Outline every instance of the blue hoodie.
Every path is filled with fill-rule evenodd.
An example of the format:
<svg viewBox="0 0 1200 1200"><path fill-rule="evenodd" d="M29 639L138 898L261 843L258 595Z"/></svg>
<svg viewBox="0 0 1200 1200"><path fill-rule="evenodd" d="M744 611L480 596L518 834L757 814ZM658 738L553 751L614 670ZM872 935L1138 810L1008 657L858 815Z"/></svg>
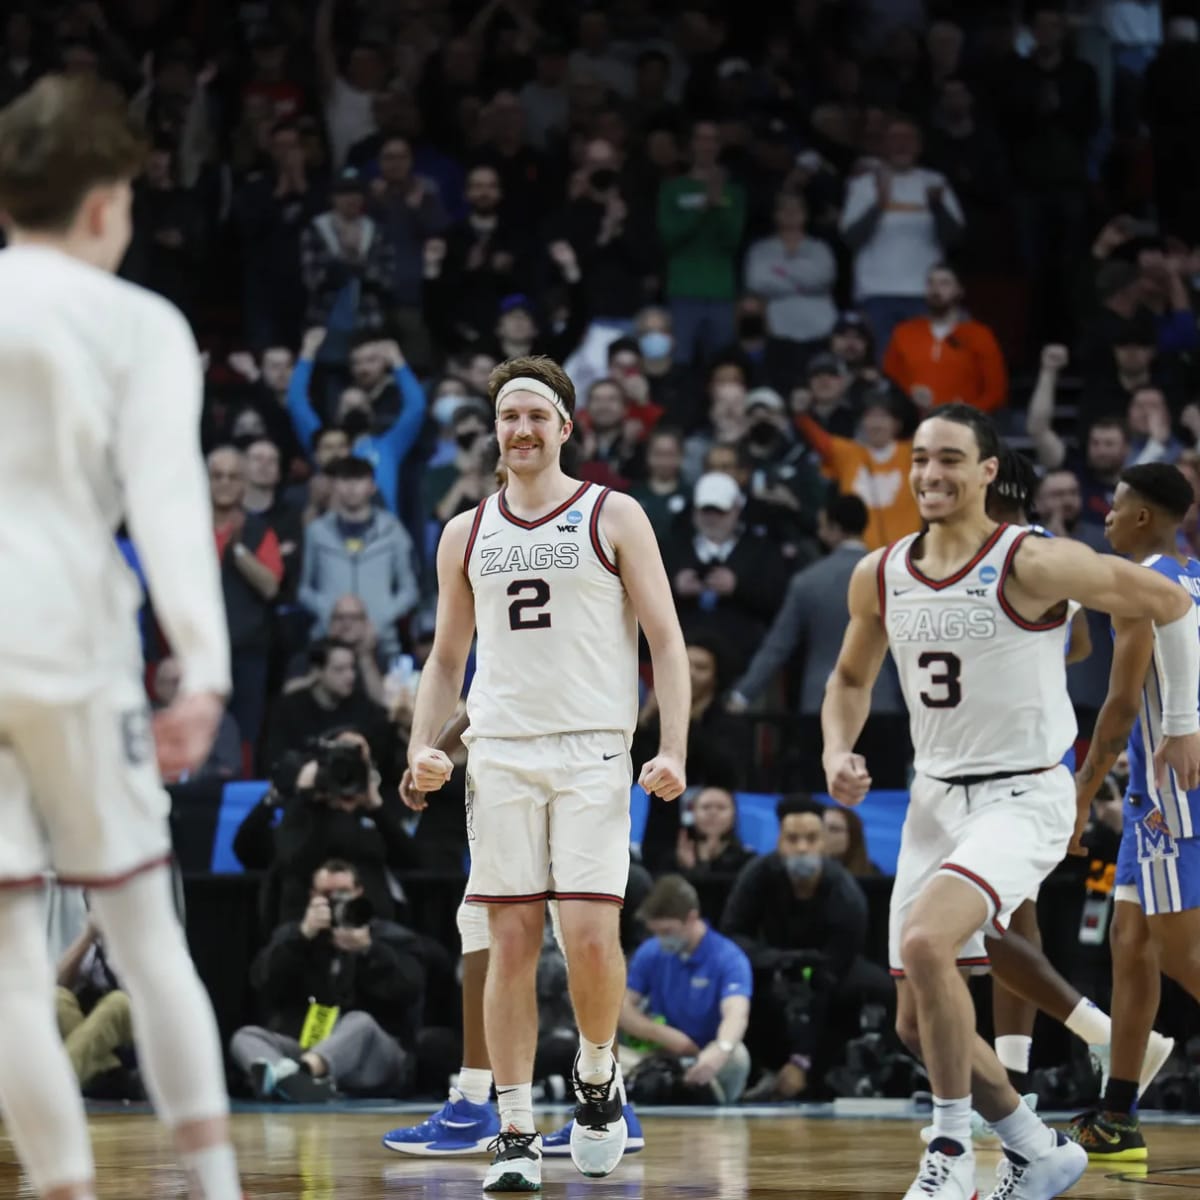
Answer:
<svg viewBox="0 0 1200 1200"><path fill-rule="evenodd" d="M398 513L400 467L420 434L426 409L425 393L413 371L405 362L392 371L401 395L401 409L394 424L383 435L364 434L355 441L352 450L354 455L372 464L379 493L388 509L394 514ZM295 365L287 393L287 407L300 444L309 456L312 452L312 438L323 423L309 401L309 389L314 364L311 359L299 359Z"/></svg>

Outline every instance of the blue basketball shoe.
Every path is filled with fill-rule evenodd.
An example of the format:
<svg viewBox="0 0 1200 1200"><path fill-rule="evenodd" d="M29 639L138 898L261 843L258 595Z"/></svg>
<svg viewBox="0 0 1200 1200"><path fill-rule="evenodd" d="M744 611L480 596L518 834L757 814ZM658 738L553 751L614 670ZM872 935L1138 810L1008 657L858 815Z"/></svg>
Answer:
<svg viewBox="0 0 1200 1200"><path fill-rule="evenodd" d="M570 1139L575 1120L571 1120L558 1130L544 1136L542 1153L544 1157L569 1157L571 1153ZM632 1105L626 1102L622 1109L627 1128L627 1139L624 1151L625 1155L637 1154L644 1149L645 1141L642 1128Z"/></svg>
<svg viewBox="0 0 1200 1200"><path fill-rule="evenodd" d="M384 1147L397 1152L416 1156L437 1157L469 1156L487 1153L488 1146L500 1133L500 1124L497 1112L491 1103L479 1105L469 1102L457 1089L451 1088L450 1097L440 1110L425 1121L413 1127L400 1127L385 1134L382 1140Z"/></svg>

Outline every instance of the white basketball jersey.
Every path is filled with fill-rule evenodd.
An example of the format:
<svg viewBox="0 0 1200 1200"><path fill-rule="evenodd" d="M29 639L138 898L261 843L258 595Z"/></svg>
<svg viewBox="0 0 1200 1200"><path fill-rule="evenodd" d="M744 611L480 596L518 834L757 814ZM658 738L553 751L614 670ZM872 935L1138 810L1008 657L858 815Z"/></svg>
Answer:
<svg viewBox="0 0 1200 1200"><path fill-rule="evenodd" d="M1077 727L1067 689L1064 650L1064 617L1033 624L1020 617L1005 600L1004 587L1015 553L1024 538L1037 535L1022 527L1000 525L966 566L946 580L930 580L910 557L919 534L903 538L884 551L877 574L880 610L908 709L917 771L938 778L1031 771L1059 764L1076 737Z"/></svg>
<svg viewBox="0 0 1200 1200"><path fill-rule="evenodd" d="M619 730L631 739L638 715L638 628L632 605L619 575L614 551L600 530L600 512L610 489L585 482L567 501L539 521L524 521L508 510L503 490L479 504L467 543L464 566L475 595L478 661L467 704L471 735L479 737L525 737L600 730Z"/></svg>

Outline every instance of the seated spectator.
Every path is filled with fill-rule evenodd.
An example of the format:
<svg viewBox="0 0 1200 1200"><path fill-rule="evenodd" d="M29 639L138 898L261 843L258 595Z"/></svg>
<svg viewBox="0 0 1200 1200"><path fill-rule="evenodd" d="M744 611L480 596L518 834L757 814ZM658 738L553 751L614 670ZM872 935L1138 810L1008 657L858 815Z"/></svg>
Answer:
<svg viewBox="0 0 1200 1200"><path fill-rule="evenodd" d="M1130 437L1129 454L1125 465L1129 466L1153 462L1176 463L1183 451L1183 446L1172 431L1171 414L1162 391L1154 386L1142 386L1134 392L1129 403L1127 415L1127 427Z"/></svg>
<svg viewBox="0 0 1200 1200"><path fill-rule="evenodd" d="M245 464L243 455L230 446L212 451L207 458L214 532L218 553L232 658L232 691L228 705L242 737L253 746L259 736L265 708L272 605L282 583L284 568L277 537L264 517L244 511Z"/></svg>
<svg viewBox="0 0 1200 1200"><path fill-rule="evenodd" d="M868 857L865 829L861 818L856 810L832 804L825 809L823 816L825 852L829 859L842 865L852 876L859 877L879 876L882 872Z"/></svg>
<svg viewBox="0 0 1200 1200"><path fill-rule="evenodd" d="M609 377L619 384L625 396L630 431L641 442L657 425L663 415L663 407L655 402L646 373L642 350L638 339L630 336L621 336L609 343L606 353Z"/></svg>
<svg viewBox="0 0 1200 1200"><path fill-rule="evenodd" d="M939 263L928 274L925 295L927 314L897 324L884 356L883 370L913 403L922 417L934 407L958 401L990 413L1006 405L1008 397L1008 377L1003 355L991 329L968 316L963 306L963 288L955 270Z"/></svg>
<svg viewBox="0 0 1200 1200"><path fill-rule="evenodd" d="M664 559L685 633L720 627L722 637L739 653L750 653L775 614L789 571L778 547L745 525L742 518L745 501L737 483L727 475L712 473L702 476L693 490L693 529L674 533L664 547Z"/></svg>
<svg viewBox="0 0 1200 1200"><path fill-rule="evenodd" d="M736 801L731 791L718 787L707 787L700 791L692 803L692 821L690 825L681 825L676 848L676 868L679 872L693 876L700 874L735 875L755 854L741 843L736 831L737 819Z"/></svg>
<svg viewBox="0 0 1200 1200"><path fill-rule="evenodd" d="M426 481L429 496L433 503L429 513L439 526L443 526L459 513L473 509L486 497L497 490L492 466L494 443L488 424L474 406L461 409L455 423L455 436L459 448L453 465L427 474ZM434 488L440 489L435 498Z"/></svg>
<svg viewBox="0 0 1200 1200"><path fill-rule="evenodd" d="M890 393L895 389L878 367L874 343L870 327L861 314L850 309L839 316L829 340L827 353L833 357L841 375L850 377L845 392L845 401L851 413L860 413L868 398L878 393ZM830 431L841 433L839 428Z"/></svg>
<svg viewBox="0 0 1200 1200"><path fill-rule="evenodd" d="M774 213L776 235L753 242L746 255L744 282L745 289L767 300L766 318L769 334L815 348L827 338L834 326L837 314L832 292L838 274L834 255L825 243L806 234L807 209L803 194L786 191L777 195Z"/></svg>
<svg viewBox="0 0 1200 1200"><path fill-rule="evenodd" d="M1182 395L1177 376L1169 359L1158 351L1153 323L1147 314L1135 319L1121 328L1107 358L1091 364L1085 363L1083 403L1080 407L1081 424L1100 416L1124 417L1136 390L1145 387L1158 387L1176 403Z"/></svg>
<svg viewBox="0 0 1200 1200"><path fill-rule="evenodd" d="M840 223L844 240L854 253L854 297L872 327L877 346L887 347L895 325L920 313L928 270L953 250L964 232L964 218L957 198L942 174L918 166L923 142L919 128L911 118L897 116L887 127L882 162L850 179Z"/></svg>
<svg viewBox="0 0 1200 1200"><path fill-rule="evenodd" d="M310 900L301 920L281 923L252 966L251 979L266 1017L266 1026L246 1026L234 1032L229 1052L250 1083L256 1099L319 1104L340 1095L401 1097L411 1091L416 1075L415 1050L424 999L425 973L412 933L373 912L365 897L357 870L349 862L330 857L312 875Z"/></svg>
<svg viewBox="0 0 1200 1200"><path fill-rule="evenodd" d="M212 747L205 762L187 777L193 780L206 779L232 779L242 777L243 763L240 732L232 715L227 709L222 715ZM160 660L154 669L151 706L156 711L168 707L177 696L182 678L182 667L176 658L169 656Z"/></svg>
<svg viewBox="0 0 1200 1200"><path fill-rule="evenodd" d="M626 992L619 1022L620 1032L682 1062L684 1083L690 1088L708 1089L717 1104L735 1104L741 1096L750 1072L750 1056L744 1043L752 993L751 966L742 950L702 920L696 890L678 874L660 878L638 911L652 936L630 958ZM621 1060L626 1072L642 1056L622 1046Z"/></svg>
<svg viewBox="0 0 1200 1200"><path fill-rule="evenodd" d="M378 705L384 705L384 684L382 671L385 665L379 651L378 636L371 622L365 606L359 597L348 593L337 600L330 615L327 640L349 647L354 652L356 670L355 693L366 697ZM306 648L298 673L293 673L284 686L284 694L310 687L317 681L321 669L313 665L309 648Z"/></svg>
<svg viewBox="0 0 1200 1200"><path fill-rule="evenodd" d="M629 485L627 474L637 449L637 441L641 427L638 423L629 421L627 400L622 385L612 378L601 378L593 382L587 392L586 406L579 419L582 436L581 447L584 459L580 468L582 477L624 491Z"/></svg>
<svg viewBox="0 0 1200 1200"><path fill-rule="evenodd" d="M630 495L642 505L661 545L676 526L690 502L690 494L682 478L683 444L680 434L672 429L658 428L649 435L645 448L646 478L632 485Z"/></svg>
<svg viewBox="0 0 1200 1200"><path fill-rule="evenodd" d="M820 1079L829 1062L829 1046L844 1044L833 1033L833 1021L847 1017L852 1032L863 996L886 997L893 991L886 971L861 957L866 939L868 910L865 896L847 869L825 857L823 807L804 796L781 799L776 811L781 825L777 849L750 862L741 872L728 899L720 929L745 949L759 978L750 1047L755 1059L775 1069L755 1089L756 1099L792 1099Z"/></svg>
<svg viewBox="0 0 1200 1200"><path fill-rule="evenodd" d="M702 472L705 458L714 445L734 445L741 441L747 430L745 403L747 392L745 368L739 362L717 361L710 366L708 374L706 414L690 422L694 431L685 439L683 475L690 482L694 482Z"/></svg>
<svg viewBox="0 0 1200 1200"><path fill-rule="evenodd" d="M820 791L826 785L821 758L820 714L826 684L836 660L850 615L844 602L852 572L868 551L863 538L869 519L867 508L858 496L838 494L824 505L818 520L818 536L830 553L793 575L778 615L740 679L734 685L726 702L730 712L743 712L758 699L788 662L795 662L799 674L798 743L786 751L781 766L788 786ZM910 753L906 711L894 667L888 662L881 671L873 689L870 716L862 736L863 753L871 755L873 777L879 787L905 787Z"/></svg>
<svg viewBox="0 0 1200 1200"><path fill-rule="evenodd" d="M266 933L282 921L301 919L307 907L313 873L330 855L353 861L367 901L377 916L392 918L400 894L393 872L420 867L420 857L404 825L406 814L394 786L386 788L386 801L367 740L359 730L344 728L328 737L313 739L273 766L271 788L241 823L234 840L234 853L247 869L268 871L260 899L260 916Z"/></svg>
<svg viewBox="0 0 1200 1200"><path fill-rule="evenodd" d="M290 487L284 495L287 500L302 506L302 523L305 528L313 520L327 511L332 493L332 481L326 473L327 468L334 460L347 457L350 453L350 440L343 429L333 426L321 426L314 432L312 446L312 474L306 482Z"/></svg>
<svg viewBox="0 0 1200 1200"><path fill-rule="evenodd" d="M695 402L696 378L690 367L676 359L671 315L667 309L651 305L639 311L634 320L634 329L641 354L642 371L648 383L650 401L663 411L663 421L676 426L686 433L691 432L703 416Z"/></svg>
<svg viewBox="0 0 1200 1200"><path fill-rule="evenodd" d="M365 214L365 182L354 168L344 168L333 184L331 209L315 217L302 232L300 242L303 283L307 296L306 325L328 331L322 357L331 363L346 363L356 334L382 331L394 288L395 272L394 251L375 220Z"/></svg>
<svg viewBox="0 0 1200 1200"><path fill-rule="evenodd" d="M400 469L418 437L423 424L426 405L425 393L394 340L369 345L360 343L354 349L357 377L373 388L371 393L360 387L360 396L353 405L344 405L339 421L355 455L371 464L385 506L393 513L399 512ZM301 445L316 455L316 436L321 428L321 421L309 398L314 362L326 336L322 328L311 328L306 334L287 393L288 409ZM372 395L382 399L388 395L387 379L374 379L379 361L390 367L392 379L402 398L402 407L391 425L381 434L371 432L375 419L372 407Z"/></svg>
<svg viewBox="0 0 1200 1200"><path fill-rule="evenodd" d="M358 670L360 651L350 644L327 638L314 640L308 651L309 673L273 704L261 765L265 773L272 773L287 751L300 751L320 737L346 727L361 729L381 755L389 750L385 733L386 713L381 704L370 696Z"/></svg>
<svg viewBox="0 0 1200 1200"><path fill-rule="evenodd" d="M276 536L284 571L280 594L282 600L289 601L294 597L300 571L300 553L303 535L302 511L281 493L281 452L279 446L267 438L259 438L249 443L244 452L246 481L243 507L247 513L263 518Z"/></svg>
<svg viewBox="0 0 1200 1200"><path fill-rule="evenodd" d="M331 462L326 472L333 481L330 511L311 522L305 532L303 571L298 596L301 605L314 617L316 633L324 633L336 599L351 593L362 600L378 634L380 651L386 658L395 655L401 646L397 622L416 608L419 593L411 538L392 514L373 506L376 489L372 465L360 458L350 457Z"/></svg>
<svg viewBox="0 0 1200 1200"><path fill-rule="evenodd" d="M56 962L56 1005L58 1029L82 1092L88 1098L114 1100L145 1100L145 1093L137 1072L126 1065L133 1061L134 1046L132 1014L128 995L122 990L105 957L99 928L88 910L83 890L51 883L47 891L47 915L51 954Z"/></svg>
<svg viewBox="0 0 1200 1200"><path fill-rule="evenodd" d="M817 453L827 474L842 494L857 494L868 508L868 523L862 539L869 550L887 545L921 528L920 516L908 482L911 467L911 439L901 438L901 421L892 402L886 396L876 396L866 401L855 440L829 434L807 411L807 397L802 392L794 398L797 428Z"/></svg>

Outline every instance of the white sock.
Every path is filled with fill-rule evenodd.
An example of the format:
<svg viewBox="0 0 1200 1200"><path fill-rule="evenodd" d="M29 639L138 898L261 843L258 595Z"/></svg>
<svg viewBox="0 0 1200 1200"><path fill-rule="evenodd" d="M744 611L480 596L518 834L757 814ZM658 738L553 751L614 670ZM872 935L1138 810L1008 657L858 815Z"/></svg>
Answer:
<svg viewBox="0 0 1200 1200"><path fill-rule="evenodd" d="M462 1067L459 1072L457 1088L469 1102L479 1105L486 1104L489 1100L492 1083L492 1074L490 1070Z"/></svg>
<svg viewBox="0 0 1200 1200"><path fill-rule="evenodd" d="M243 1195L238 1175L234 1151L230 1142L181 1155L182 1162L189 1181L189 1195L192 1200L240 1200Z"/></svg>
<svg viewBox="0 0 1200 1200"><path fill-rule="evenodd" d="M934 1138L945 1137L957 1142L966 1150L971 1149L971 1096L958 1099L943 1099L933 1095L933 1116Z"/></svg>
<svg viewBox="0 0 1200 1200"><path fill-rule="evenodd" d="M1075 1008L1064 1023L1066 1028L1090 1045L1108 1045L1111 1041L1111 1018L1086 997L1081 999Z"/></svg>
<svg viewBox="0 0 1200 1200"><path fill-rule="evenodd" d="M1057 1137L1054 1130L1049 1127L1021 1101L1012 1114L992 1124L1004 1147L1030 1162L1040 1158L1054 1149L1057 1144Z"/></svg>
<svg viewBox="0 0 1200 1200"><path fill-rule="evenodd" d="M995 1038L995 1050L997 1057L1006 1070L1021 1073L1028 1073L1030 1063L1033 1037L1021 1035L1000 1035Z"/></svg>
<svg viewBox="0 0 1200 1200"><path fill-rule="evenodd" d="M500 1123L502 1130L514 1130L518 1132L529 1133L535 1132L532 1109L532 1083L505 1085L497 1083L496 1088Z"/></svg>
<svg viewBox="0 0 1200 1200"><path fill-rule="evenodd" d="M581 1035L577 1067L580 1080L585 1083L598 1084L607 1082L612 1075L614 1058L612 1050L615 1038L611 1038L603 1043L591 1043Z"/></svg>

